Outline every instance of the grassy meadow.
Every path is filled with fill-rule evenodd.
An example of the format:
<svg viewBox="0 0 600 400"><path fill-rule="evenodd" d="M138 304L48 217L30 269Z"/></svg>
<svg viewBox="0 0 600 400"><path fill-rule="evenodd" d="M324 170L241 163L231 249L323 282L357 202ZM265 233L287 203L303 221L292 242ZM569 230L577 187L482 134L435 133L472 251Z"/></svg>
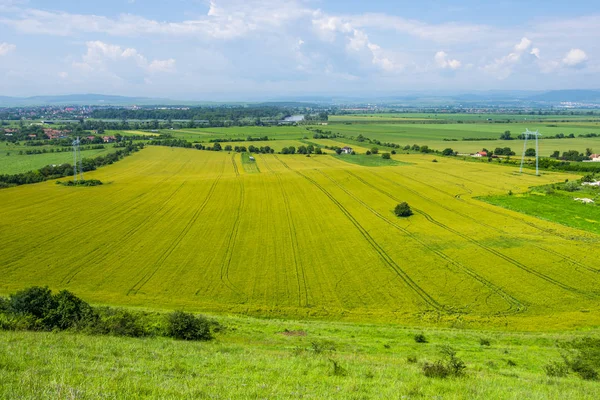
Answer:
<svg viewBox="0 0 600 400"><path fill-rule="evenodd" d="M73 163L73 155L71 151L50 153L50 149L56 149L61 147L48 145L46 146L27 146L14 144L6 142L0 146L0 174L15 174L35 170L51 164ZM105 149L96 149L84 150L81 153L84 158L91 158L106 155L116 150L110 145L105 145ZM45 148L48 153L24 155L25 151L38 150L43 151ZM23 155L18 153L23 151Z"/></svg>

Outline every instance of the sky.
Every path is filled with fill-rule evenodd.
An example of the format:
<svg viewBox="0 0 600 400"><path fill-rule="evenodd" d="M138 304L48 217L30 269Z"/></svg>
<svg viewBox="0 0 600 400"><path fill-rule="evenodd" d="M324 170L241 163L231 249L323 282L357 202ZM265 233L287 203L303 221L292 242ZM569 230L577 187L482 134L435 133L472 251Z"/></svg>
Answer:
<svg viewBox="0 0 600 400"><path fill-rule="evenodd" d="M383 0L113 0L91 1L69 0L0 0L0 96L21 96L93 93L199 100L241 100L273 97L354 95L358 96L397 95L410 92L446 93L492 90L600 89L600 8L595 1L523 1L421 0L417 1Z"/></svg>

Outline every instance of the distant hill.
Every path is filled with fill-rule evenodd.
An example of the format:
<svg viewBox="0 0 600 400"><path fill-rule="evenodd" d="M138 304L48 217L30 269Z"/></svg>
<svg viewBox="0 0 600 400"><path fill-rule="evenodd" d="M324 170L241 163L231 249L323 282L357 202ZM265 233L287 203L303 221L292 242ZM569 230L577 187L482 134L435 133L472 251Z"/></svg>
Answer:
<svg viewBox="0 0 600 400"><path fill-rule="evenodd" d="M69 95L46 96L16 97L0 96L0 106L9 107L28 106L51 105L113 105L117 106L132 105L174 105L199 104L196 102L174 101L169 99L159 98L137 97L131 97L115 95L89 94L71 94Z"/></svg>
<svg viewBox="0 0 600 400"><path fill-rule="evenodd" d="M557 103L562 102L581 102L600 103L600 90L555 90L527 97L526 100L532 101Z"/></svg>

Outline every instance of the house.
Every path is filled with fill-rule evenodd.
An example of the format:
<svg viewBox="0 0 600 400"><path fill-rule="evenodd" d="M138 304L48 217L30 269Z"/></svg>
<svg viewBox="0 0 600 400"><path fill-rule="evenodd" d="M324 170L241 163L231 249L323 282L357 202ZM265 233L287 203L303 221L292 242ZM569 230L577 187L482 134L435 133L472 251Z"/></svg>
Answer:
<svg viewBox="0 0 600 400"><path fill-rule="evenodd" d="M600 154L591 154L590 157L591 161L598 162L600 162Z"/></svg>
<svg viewBox="0 0 600 400"><path fill-rule="evenodd" d="M95 136L87 136L86 139L90 141L93 141L95 138Z"/></svg>
<svg viewBox="0 0 600 400"><path fill-rule="evenodd" d="M114 136L103 136L102 138L104 143L111 143L115 141L116 139L116 137Z"/></svg>
<svg viewBox="0 0 600 400"><path fill-rule="evenodd" d="M483 151L476 153L471 156L473 157L487 157L487 152Z"/></svg>
<svg viewBox="0 0 600 400"><path fill-rule="evenodd" d="M346 146L342 148L341 149L341 154L350 154L354 151L353 150L351 147Z"/></svg>
<svg viewBox="0 0 600 400"><path fill-rule="evenodd" d="M34 134L29 134L28 137L34 139L38 136Z"/></svg>

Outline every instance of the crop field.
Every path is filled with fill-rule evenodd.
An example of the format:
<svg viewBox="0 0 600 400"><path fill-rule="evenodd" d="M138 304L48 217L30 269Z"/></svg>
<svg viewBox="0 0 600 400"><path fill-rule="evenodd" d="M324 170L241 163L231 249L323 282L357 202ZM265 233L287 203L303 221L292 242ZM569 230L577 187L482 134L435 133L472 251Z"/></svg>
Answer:
<svg viewBox="0 0 600 400"><path fill-rule="evenodd" d="M596 121L600 122L600 115L596 114L592 115L533 115L526 113L521 114L475 113L471 114L459 113L383 113L359 114L337 115L330 116L330 122L401 122L428 121L432 120L454 122L460 121L467 122L482 122L505 121L509 120L515 122L540 121L573 121L577 122L582 121Z"/></svg>
<svg viewBox="0 0 600 400"><path fill-rule="evenodd" d="M597 252L600 236L484 203L473 197L525 192L528 187L576 178L569 174L518 175L513 168L442 158L432 164L433 157L422 155L394 155L403 165L370 168L341 161L330 155L255 155L258 173L249 173L239 153L215 152L151 146L119 162L85 175L106 184L94 187L66 187L49 182L0 190L0 235L4 240L0 252L0 292L7 293L32 285L47 285L55 289L69 288L91 302L161 308L180 308L274 316L415 322L459 319L467 323L528 329L586 326L599 323L599 297ZM407 219L398 219L391 210L401 201L409 202L415 214Z"/></svg>
<svg viewBox="0 0 600 400"><path fill-rule="evenodd" d="M62 152L35 154L28 155L26 154L19 154L20 150L24 153L29 150L41 150L45 149L49 151L52 148L57 148L57 146L27 146L11 144L7 145L5 143L0 149L0 174L13 174L25 172L38 169L50 164L73 163L73 155L71 151ZM84 158L91 158L108 154L115 151L112 146L106 146L106 149L96 149L86 150L81 153Z"/></svg>

